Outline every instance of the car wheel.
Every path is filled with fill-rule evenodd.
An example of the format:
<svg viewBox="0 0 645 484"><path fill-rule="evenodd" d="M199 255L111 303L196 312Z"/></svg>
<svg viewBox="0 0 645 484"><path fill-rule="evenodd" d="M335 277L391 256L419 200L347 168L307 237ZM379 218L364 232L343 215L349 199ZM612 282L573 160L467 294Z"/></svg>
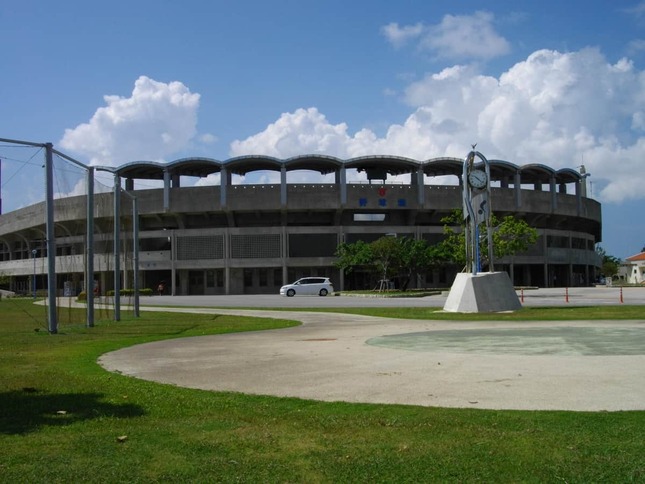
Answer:
<svg viewBox="0 0 645 484"><path fill-rule="evenodd" d="M293 297L295 294L295 290L291 289L289 289L286 294L289 297Z"/></svg>
<svg viewBox="0 0 645 484"><path fill-rule="evenodd" d="M324 288L320 290L319 295L323 297L327 296L328 294L328 293L327 289L324 289Z"/></svg>

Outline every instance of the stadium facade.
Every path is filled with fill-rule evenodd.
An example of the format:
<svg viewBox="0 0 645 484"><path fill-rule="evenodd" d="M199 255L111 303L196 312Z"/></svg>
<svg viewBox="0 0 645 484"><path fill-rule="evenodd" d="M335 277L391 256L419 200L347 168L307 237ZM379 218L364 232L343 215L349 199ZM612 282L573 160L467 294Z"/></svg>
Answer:
<svg viewBox="0 0 645 484"><path fill-rule="evenodd" d="M281 285L304 276L329 276L337 289L368 288L373 282L368 275L357 271L345 276L334 267L336 246L342 242L371 241L385 235L405 236L436 243L444 237L442 218L462 206L461 178L464 160L453 158L440 158L422 161L390 156L369 156L345 160L321 155L306 155L282 160L263 156L238 157L224 161L202 158L180 159L170 163L134 162L110 169L119 185L137 198L139 210L139 255L140 287L155 288L161 280L172 295L277 293ZM526 252L496 262L496 269L507 270L515 286L584 286L593 283L601 265L594 246L601 241L601 204L587 196L585 175L569 168L556 170L541 164L519 166L506 161L490 160L492 209L497 217L511 215L525 220L540 233L537 243ZM37 287L43 288L47 279L38 270L46 256L44 202L0 215L0 273L10 276L12 290L29 293L35 272ZM85 196L55 199L57 291L79 292L83 286ZM113 237L111 233L113 193L95 194L95 273L101 292L113 287L110 273ZM412 285L427 287L449 287L459 267L442 267L427 274ZM253 172L270 172L276 183L248 184L233 183ZM121 287L131 287L132 271L128 271L128 252L124 251ZM219 184L198 186L193 179L216 175ZM158 180L158 188L134 188L143 180ZM124 224L124 239L133 241Z"/></svg>

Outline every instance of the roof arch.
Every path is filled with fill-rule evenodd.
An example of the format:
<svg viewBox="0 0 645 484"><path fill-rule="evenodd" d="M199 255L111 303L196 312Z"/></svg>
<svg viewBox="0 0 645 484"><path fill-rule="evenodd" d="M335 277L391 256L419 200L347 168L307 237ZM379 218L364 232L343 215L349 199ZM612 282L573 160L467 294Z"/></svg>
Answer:
<svg viewBox="0 0 645 484"><path fill-rule="evenodd" d="M490 174L492 180L502 180L507 179L516 175L520 171L520 167L513 163L503 160L499 160L495 159L493 160L489 160L489 164Z"/></svg>
<svg viewBox="0 0 645 484"><path fill-rule="evenodd" d="M556 179L557 183L576 183L580 181L584 176L575 170L570 168L564 168L556 171Z"/></svg>
<svg viewBox="0 0 645 484"><path fill-rule="evenodd" d="M166 165L165 163L150 161L134 161L120 166L112 170L107 171L112 171L117 175L124 178L139 179L153 179L160 180L164 178L164 173Z"/></svg>
<svg viewBox="0 0 645 484"><path fill-rule="evenodd" d="M316 154L311 155L303 155L290 158L284 161L285 166L287 171L302 170L310 170L319 172L324 175L338 171L343 165L343 161L335 157Z"/></svg>
<svg viewBox="0 0 645 484"><path fill-rule="evenodd" d="M273 171L280 171L283 165L283 161L273 157L254 155L247 155L228 159L222 165L222 167L237 175L243 176L250 172L266 170Z"/></svg>
<svg viewBox="0 0 645 484"><path fill-rule="evenodd" d="M411 173L417 170L421 163L415 160L408 158L395 156L381 155L371 155L353 158L345 161L345 167L351 169L356 169L359 171L367 171L368 178L375 179L384 178L384 174L395 175L406 174Z"/></svg>
<svg viewBox="0 0 645 484"><path fill-rule="evenodd" d="M427 160L423 165L423 171L426 176L441 176L450 175L461 176L463 169L463 159L451 157L440 157Z"/></svg>
<svg viewBox="0 0 645 484"><path fill-rule="evenodd" d="M555 171L546 165L534 163L536 164L528 164L520 167L520 174L523 183L545 183L550 182L551 178L555 176Z"/></svg>
<svg viewBox="0 0 645 484"><path fill-rule="evenodd" d="M213 173L217 173L221 171L222 163L221 161L214 159L202 157L189 157L175 160L167 164L167 168L173 175L186 176L192 176L204 178Z"/></svg>

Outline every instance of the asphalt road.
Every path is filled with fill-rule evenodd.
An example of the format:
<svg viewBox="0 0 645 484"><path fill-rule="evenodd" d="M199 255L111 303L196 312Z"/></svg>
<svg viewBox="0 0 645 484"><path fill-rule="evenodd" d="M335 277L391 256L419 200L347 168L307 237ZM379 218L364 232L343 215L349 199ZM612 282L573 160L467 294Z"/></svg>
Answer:
<svg viewBox="0 0 645 484"><path fill-rule="evenodd" d="M211 296L154 296L141 299L142 304L149 305L238 308L334 308L357 307L443 307L447 296L447 292L443 294L425 297L399 298L332 296L325 297L305 296L288 298L277 295L239 295L227 296L223 295ZM522 291L517 291L518 297L523 298L523 306L553 306L616 305L620 304L621 291L619 287L599 287L529 289ZM622 289L623 304L636 305L645 305L645 287L630 287Z"/></svg>

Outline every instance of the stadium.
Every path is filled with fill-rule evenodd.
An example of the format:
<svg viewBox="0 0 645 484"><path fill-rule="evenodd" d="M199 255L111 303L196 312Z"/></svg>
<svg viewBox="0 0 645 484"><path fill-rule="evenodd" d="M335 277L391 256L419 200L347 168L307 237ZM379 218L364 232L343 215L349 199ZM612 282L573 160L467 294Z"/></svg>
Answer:
<svg viewBox="0 0 645 484"><path fill-rule="evenodd" d="M123 231L123 251L118 265L122 288L132 287L133 264L139 267L139 287L154 289L163 281L166 295L196 295L278 293L280 286L304 276L329 276L338 290L371 288L371 274L356 271L346 276L334 266L336 248L340 242L372 241L384 235L404 236L436 243L444 238L443 218L462 206L461 182L463 159L439 158L423 161L391 156L366 156L346 160L320 155L305 155L286 159L258 156L237 157L222 161L205 158L186 158L167 163L131 162L116 168L96 168L111 172L120 192L136 197L138 208L138 258L133 261L132 211L124 210L119 230ZM586 173L567 168L556 170L542 164L516 165L508 161L490 160L492 210L497 217L511 215L525 220L540 234L537 243L524 253L496 261L495 269L507 271L516 286L585 286L594 283L601 263L594 247L601 239L601 204L586 195ZM32 288L46 289L45 202L0 215L0 274L8 276L12 291L28 294ZM84 289L86 195L56 198L54 205L57 294L74 295ZM94 289L101 294L113 287L114 251L114 191L94 194ZM446 266L426 274L412 284L417 287L449 287L459 267ZM263 179L266 183L248 184L247 178ZM129 197L123 197L119 203L127 208Z"/></svg>

